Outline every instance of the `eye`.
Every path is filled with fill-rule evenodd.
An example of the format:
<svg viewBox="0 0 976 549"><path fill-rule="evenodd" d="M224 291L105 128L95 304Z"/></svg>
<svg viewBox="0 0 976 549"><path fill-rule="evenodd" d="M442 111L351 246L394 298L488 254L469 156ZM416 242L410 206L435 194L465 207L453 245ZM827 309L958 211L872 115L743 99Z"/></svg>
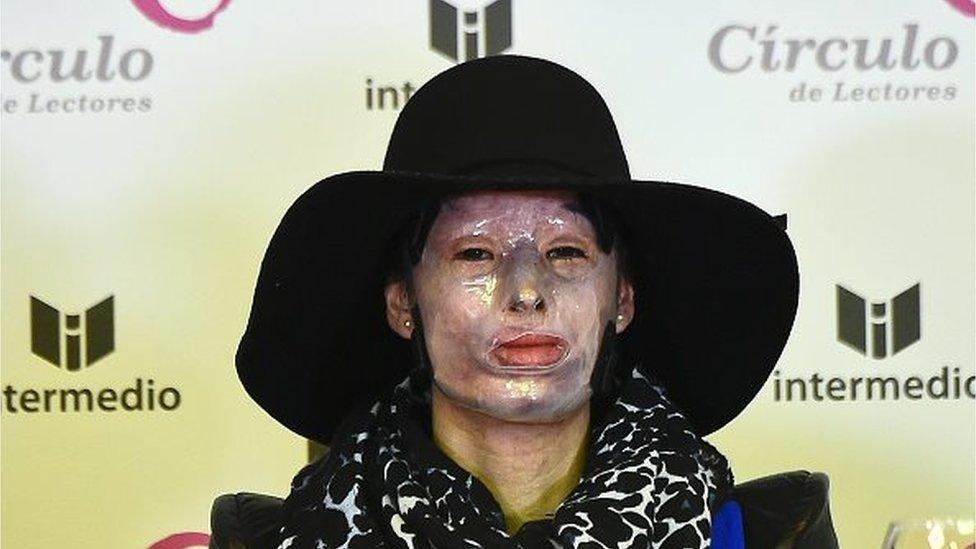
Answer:
<svg viewBox="0 0 976 549"><path fill-rule="evenodd" d="M464 261L481 261L490 260L494 258L493 254L488 250L481 248L466 248L456 253L455 258Z"/></svg>
<svg viewBox="0 0 976 549"><path fill-rule="evenodd" d="M583 250L572 246L561 246L552 249L547 252L546 257L550 259L563 259L570 260L576 258L586 258L587 256Z"/></svg>

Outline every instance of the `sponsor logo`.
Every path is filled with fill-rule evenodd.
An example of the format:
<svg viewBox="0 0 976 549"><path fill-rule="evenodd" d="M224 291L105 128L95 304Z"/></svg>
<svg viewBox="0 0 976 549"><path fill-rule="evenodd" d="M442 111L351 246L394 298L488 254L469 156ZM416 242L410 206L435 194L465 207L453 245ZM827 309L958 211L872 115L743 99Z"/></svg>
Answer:
<svg viewBox="0 0 976 549"><path fill-rule="evenodd" d="M85 371L95 363L102 361L115 350L115 296L110 296L87 308L83 314L65 313L35 296L30 296L31 351L36 356L60 370L75 373ZM11 414L175 411L182 404L182 395L175 386L158 386L153 378L136 377L133 382L123 387L22 387L7 383L0 392L3 412Z"/></svg>
<svg viewBox="0 0 976 549"><path fill-rule="evenodd" d="M365 89L365 105L367 110L399 110L407 101L416 89L408 80L398 86L391 85L381 86L374 85L372 78L367 78Z"/></svg>
<svg viewBox="0 0 976 549"><path fill-rule="evenodd" d="M430 0L429 7L430 33L430 48L456 62L502 53L512 46L512 0L497 0L474 10L460 10L452 4L443 0Z"/></svg>
<svg viewBox="0 0 976 549"><path fill-rule="evenodd" d="M459 7L444 0L428 0L429 30L429 48L454 62L459 62L504 52L512 46L512 0L500 0L470 7ZM364 105L367 111L397 111L408 101L418 86L409 81L398 83L381 83L367 76L364 87Z"/></svg>
<svg viewBox="0 0 976 549"><path fill-rule="evenodd" d="M31 351L55 366L71 371L77 371L96 362L114 350L114 297L110 296L85 310L84 314L64 314L57 309L32 295L30 301L31 335Z"/></svg>
<svg viewBox="0 0 976 549"><path fill-rule="evenodd" d="M97 48L80 48L71 53L63 49L29 48L16 51L1 50L2 59L6 66L6 71L13 80L20 83L30 83L39 81L58 83L69 81L80 82L96 81L107 82L122 80L134 82L143 80L149 76L153 67L153 55L144 48L130 48L118 54L115 50L114 37L110 35L102 35L97 38L98 42Z"/></svg>
<svg viewBox="0 0 976 549"><path fill-rule="evenodd" d="M773 400L777 402L939 400L976 399L976 376L966 372L959 366L948 364L926 372L886 371L873 375L825 376L818 372L798 377L785 377L777 370L773 373L771 387ZM836 338L842 344L863 356L878 360L890 358L921 340L921 283L916 283L887 300L868 302L864 297L841 285L835 285L836 324Z"/></svg>
<svg viewBox="0 0 976 549"><path fill-rule="evenodd" d="M976 376L962 374L960 367L943 366L936 375L913 375L905 377L898 375L836 377L823 377L818 372L806 377L781 378L779 370L773 373L773 401L854 401L919 400L923 399L936 400L945 400L976 399Z"/></svg>
<svg viewBox="0 0 976 549"><path fill-rule="evenodd" d="M151 544L147 549L187 549L193 547L208 547L210 543L210 535L198 532L182 532L173 534Z"/></svg>
<svg viewBox="0 0 976 549"><path fill-rule="evenodd" d="M199 16L182 16L167 9L160 0L132 0L133 5L144 15L159 26L176 32L187 33L198 33L212 28L217 14L223 10L229 5L231 0L222 0L211 10Z"/></svg>
<svg viewBox="0 0 976 549"><path fill-rule="evenodd" d="M899 31L883 37L830 35L818 36L780 32L779 25L731 24L721 27L712 35L707 48L707 57L713 68L722 73L732 75L758 72L771 73L789 73L800 72L813 78L795 83L787 94L788 100L795 103L808 102L866 103L874 102L951 101L958 96L958 85L948 74L959 58L959 45L952 37L924 32L917 23L907 23ZM887 73L900 75L900 81L864 84L840 77L863 74ZM820 82L818 75L839 75L830 83Z"/></svg>
<svg viewBox="0 0 976 549"><path fill-rule="evenodd" d="M946 0L950 5L964 15L971 18L976 17L976 3L972 0Z"/></svg>
<svg viewBox="0 0 976 549"><path fill-rule="evenodd" d="M868 304L864 298L840 285L836 285L837 329L837 340L864 355L868 355L877 359L882 359L897 353L919 340L921 335L920 300L920 284L917 283L888 301L872 302L868 313Z"/></svg>
<svg viewBox="0 0 976 549"><path fill-rule="evenodd" d="M17 85L38 86L48 89L63 83L87 84L110 83L119 86L138 85L151 77L155 59L149 50L141 47L119 48L112 34L97 36L97 44L93 46L73 48L32 47L10 50L5 48L0 51L4 76ZM144 95L92 93L50 94L35 88L22 94L4 95L0 101L3 113L50 114L137 113L152 110L152 98ZM11 86L5 85L4 92Z"/></svg>
<svg viewBox="0 0 976 549"><path fill-rule="evenodd" d="M136 378L134 383L122 389L106 387L102 388L29 388L23 389L6 384L2 392L3 410L8 413L54 413L113 412L174 411L181 405L182 395L175 387L167 387L157 390L153 379Z"/></svg>

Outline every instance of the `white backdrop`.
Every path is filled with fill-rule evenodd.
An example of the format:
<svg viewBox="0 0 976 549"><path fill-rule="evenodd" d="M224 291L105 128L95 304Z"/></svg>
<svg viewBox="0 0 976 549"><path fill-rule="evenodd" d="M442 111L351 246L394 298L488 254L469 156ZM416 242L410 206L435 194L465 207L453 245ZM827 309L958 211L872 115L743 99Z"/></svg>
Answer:
<svg viewBox="0 0 976 549"><path fill-rule="evenodd" d="M233 354L246 319L260 258L283 211L308 186L329 174L354 169L379 169L396 113L389 90L380 109L378 88L416 88L455 62L429 48L429 4L423 0L396 2L99 1L4 0L2 7L2 543L10 547L145 547L179 532L192 533L157 546L174 548L205 541L210 503L219 493L246 490L282 495L305 458L305 443L265 416L243 393L233 371ZM776 2L739 0L707 6L676 2L512 2L512 53L546 57L578 71L601 91L615 116L635 177L697 184L742 196L773 214L787 213L802 272L797 323L775 375L744 414L710 439L728 455L739 481L798 468L827 472L832 481L831 504L841 542L846 547L878 547L890 521L935 516L974 517L976 411L964 383L974 375L974 27L968 0ZM74 372L32 351L31 338L47 332L31 318L31 295L65 315L79 314L111 295L115 301L112 327L89 320L71 334L109 330L114 336L113 352ZM865 299L869 324L872 303L887 303L883 326L919 324L921 337L889 357L873 358L838 340L837 284ZM145 400L150 379L157 399L166 387L180 393L174 409L107 410L96 402L91 412L44 402L45 390L123 391L139 384ZM822 378L894 377L900 397L813 398L812 375ZM952 398L908 398L907 379L940 376L943 368L961 381L961 393ZM807 400L775 398L774 380L807 379ZM892 298L918 283L919 303L893 313ZM168 16L199 20L219 7L208 29L204 23L163 26ZM891 67L866 67L886 47ZM478 10L486 3L456 1L462 8Z"/></svg>

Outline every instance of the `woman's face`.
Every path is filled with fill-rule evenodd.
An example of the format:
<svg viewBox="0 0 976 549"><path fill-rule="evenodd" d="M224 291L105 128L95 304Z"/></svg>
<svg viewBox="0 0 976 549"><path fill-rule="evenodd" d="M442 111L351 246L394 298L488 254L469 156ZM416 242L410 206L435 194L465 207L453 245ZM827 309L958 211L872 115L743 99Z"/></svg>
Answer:
<svg viewBox="0 0 976 549"><path fill-rule="evenodd" d="M558 420L587 402L591 394L589 383L605 325L612 321L618 333L626 327L633 315L633 292L628 280L618 280L615 251L608 255L599 249L594 228L586 217L577 212L574 193L566 191L484 191L464 194L444 201L429 234L420 260L414 269L415 299L418 304L436 386L449 398L466 407L509 421L538 422ZM391 326L403 335L410 335L399 320L405 316L390 313ZM387 291L388 304L397 309L395 296L402 287ZM409 309L400 301L399 313Z"/></svg>

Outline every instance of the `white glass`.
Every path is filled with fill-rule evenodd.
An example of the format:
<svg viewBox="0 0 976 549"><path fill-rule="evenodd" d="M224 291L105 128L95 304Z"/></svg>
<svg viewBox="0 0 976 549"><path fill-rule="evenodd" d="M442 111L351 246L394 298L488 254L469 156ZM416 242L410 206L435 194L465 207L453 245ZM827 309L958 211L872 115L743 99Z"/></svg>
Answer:
<svg viewBox="0 0 976 549"><path fill-rule="evenodd" d="M935 518L922 520L907 520L890 523L882 548L884 549L976 549L976 522L972 519Z"/></svg>

